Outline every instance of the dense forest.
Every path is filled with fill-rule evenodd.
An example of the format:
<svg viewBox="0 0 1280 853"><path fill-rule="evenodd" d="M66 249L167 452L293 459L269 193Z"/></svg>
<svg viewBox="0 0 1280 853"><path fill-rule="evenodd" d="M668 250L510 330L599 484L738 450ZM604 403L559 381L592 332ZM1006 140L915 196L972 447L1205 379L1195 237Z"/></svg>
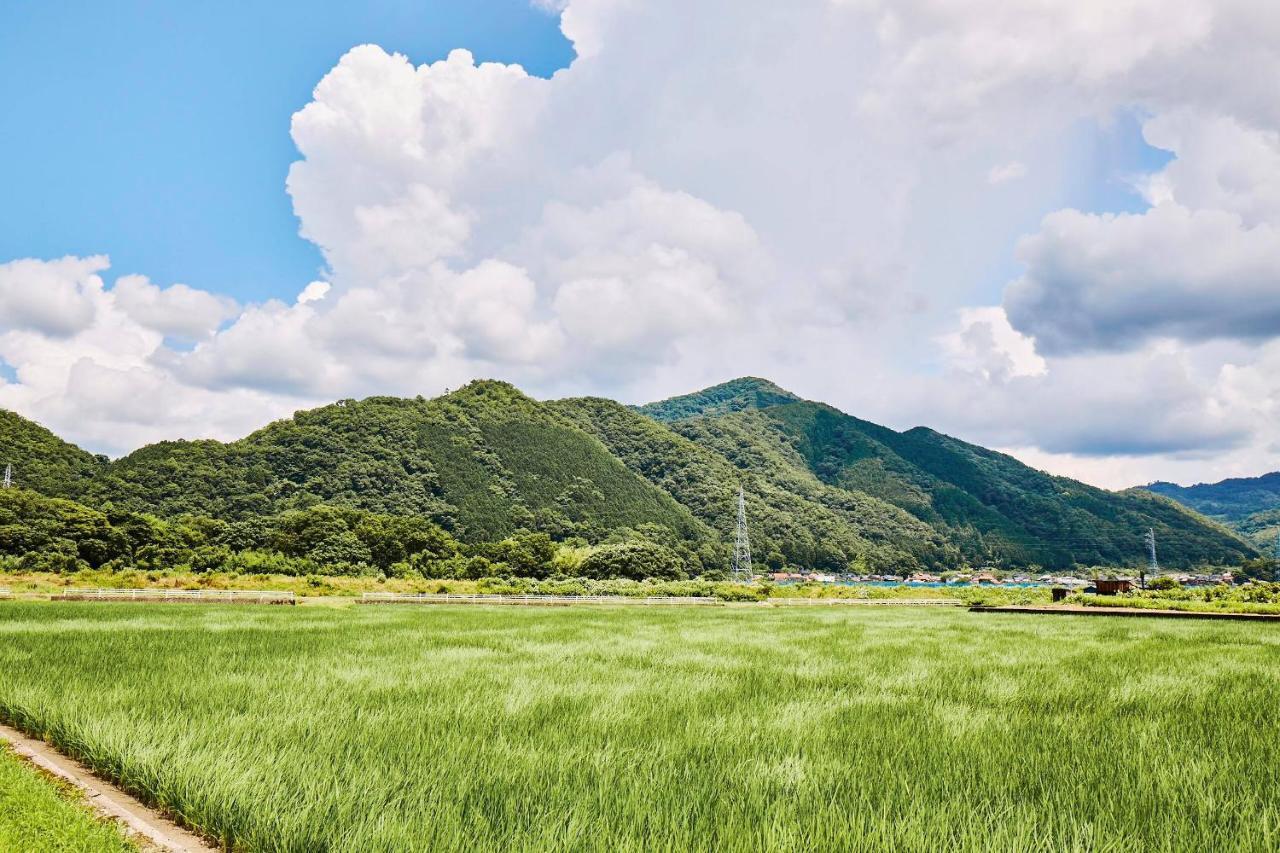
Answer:
<svg viewBox="0 0 1280 853"><path fill-rule="evenodd" d="M1154 527L1166 565L1234 564L1257 554L1241 537L1164 498L1138 489L1116 494L1036 471L1009 457L921 428L899 433L795 396L763 380L748 378L648 406L630 407L596 397L538 403L505 383L481 380L440 398L344 400L276 422L238 441L175 441L149 445L115 461L87 453L14 413L0 411L0 463L14 465L15 487L0 493L0 558L10 567L64 571L80 568L179 568L298 574L372 573L467 578L491 576L721 577L728 563L737 489L745 489L755 559L764 567L905 574L923 568L1130 565L1143 560L1142 533Z"/></svg>
<svg viewBox="0 0 1280 853"><path fill-rule="evenodd" d="M1242 534L1267 553L1275 553L1280 532L1280 471L1252 478L1233 478L1210 484L1201 484L1185 487L1166 482L1156 482L1143 487L1148 491L1168 497L1204 515L1221 522Z"/></svg>

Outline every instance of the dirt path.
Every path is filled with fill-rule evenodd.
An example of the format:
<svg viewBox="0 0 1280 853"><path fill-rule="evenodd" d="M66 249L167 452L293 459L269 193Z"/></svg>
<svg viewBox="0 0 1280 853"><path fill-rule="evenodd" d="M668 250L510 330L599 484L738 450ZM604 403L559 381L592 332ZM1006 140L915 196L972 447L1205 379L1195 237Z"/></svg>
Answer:
<svg viewBox="0 0 1280 853"><path fill-rule="evenodd" d="M99 778L80 763L62 754L43 742L27 737L16 729L0 724L0 739L8 742L15 753L44 771L73 785L84 792L88 804L103 817L120 822L152 848L177 853L214 853L215 848L113 785Z"/></svg>

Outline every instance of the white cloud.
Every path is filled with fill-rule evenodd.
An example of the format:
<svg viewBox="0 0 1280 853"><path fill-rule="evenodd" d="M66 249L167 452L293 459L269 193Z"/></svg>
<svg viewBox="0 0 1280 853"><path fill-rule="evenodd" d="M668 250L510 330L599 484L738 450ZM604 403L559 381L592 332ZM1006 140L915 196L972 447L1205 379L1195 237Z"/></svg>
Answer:
<svg viewBox="0 0 1280 853"><path fill-rule="evenodd" d="M1218 337L1264 339L1280 335L1280 228L1264 222L1248 228L1237 213L1211 209L1189 210L1175 203L1164 203L1143 214L1093 215L1067 209L1047 216L1040 232L1022 243L1018 251L1028 271L1005 292L1005 307L1016 329L1034 337L1044 353L1131 349L1156 336L1197 342Z"/></svg>
<svg viewBox="0 0 1280 853"><path fill-rule="evenodd" d="M1019 161L1009 161L1009 162L994 166L988 171L987 180L988 184L997 185L1017 180L1026 176L1027 168L1025 164Z"/></svg>
<svg viewBox="0 0 1280 853"><path fill-rule="evenodd" d="M86 328L94 319L96 303L103 288L103 281L97 274L109 267L109 260L103 255L84 258L67 257L53 261L22 259L0 264L0 329L29 330L55 337L67 337Z"/></svg>
<svg viewBox="0 0 1280 853"><path fill-rule="evenodd" d="M117 304L130 318L147 327L172 336L188 339L199 339L211 334L222 323L240 312L235 300L178 284L162 289L152 284L144 275L128 275L117 279L111 291Z"/></svg>
<svg viewBox="0 0 1280 853"><path fill-rule="evenodd" d="M324 299L331 288L330 283L320 280L310 282L296 297L297 304L304 304L310 302L316 302Z"/></svg>
<svg viewBox="0 0 1280 853"><path fill-rule="evenodd" d="M1001 382L1020 376L1040 376L1047 373L1047 363L1036 351L1034 341L1015 330L1009 323L1003 309L998 307L964 308L959 315L959 329L942 336L941 342L953 367L973 372L986 381Z"/></svg>
<svg viewBox="0 0 1280 853"><path fill-rule="evenodd" d="M241 435L267 421L297 409L305 401L293 396L264 394L239 388L217 393L184 384L175 371L183 356L164 347L164 332L139 322L118 304L115 290L105 290L97 273L108 268L105 257L48 261L28 261L4 266L10 284L17 293L31 293L54 284L75 295L75 323L30 323L21 328L0 328L0 360L14 367L18 381L0 385L0 405L38 419L57 433L104 452L121 453L148 442L177 437L223 437ZM67 281L85 286L68 288Z"/></svg>
<svg viewBox="0 0 1280 853"><path fill-rule="evenodd" d="M1251 400L1280 393L1261 368L1275 334L1280 105L1271 89L1280 73L1280 6L1242 0L1080 2L973 0L849 0L842 2L538 0L561 16L580 58L550 79L533 78L517 66L477 62L465 49L425 66L367 44L346 54L291 122L300 157L287 180L302 235L322 248L328 268L292 300L245 306L227 326L231 304L211 294L127 277L104 291L102 258L3 264L0 277L0 354L20 375L2 398L105 447L163 429L175 434L230 434L300 403L368 393L432 393L479 375L500 375L539 393L604 393L638 400L745 373L761 373L862 415L904 426L923 421L977 440L1080 460L1102 454L1210 467L1252 449L1261 466L1280 462L1277 434ZM1145 137L1177 158L1138 184L1156 206L1142 214L1057 211L1091 154L1086 128L1123 110L1143 115ZM125 423L131 387L136 398L173 403L104 440L100 423ZM1020 251L1025 270L999 300L1018 238L1042 222ZM189 353L166 348L164 334L197 340Z"/></svg>

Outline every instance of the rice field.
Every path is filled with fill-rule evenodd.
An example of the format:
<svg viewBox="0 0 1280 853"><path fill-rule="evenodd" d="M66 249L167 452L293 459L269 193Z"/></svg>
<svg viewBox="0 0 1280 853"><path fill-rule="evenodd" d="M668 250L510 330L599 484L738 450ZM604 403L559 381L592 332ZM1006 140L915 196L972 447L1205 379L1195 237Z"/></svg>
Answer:
<svg viewBox="0 0 1280 853"><path fill-rule="evenodd" d="M638 850L1276 850L1280 842L1280 626L971 614L951 609L571 608L289 608L0 602L0 717L45 737L127 788L236 850L298 851L513 849Z"/></svg>
<svg viewBox="0 0 1280 853"><path fill-rule="evenodd" d="M0 851L21 851L25 853L41 853L59 851L76 851L82 853L136 853L137 849L116 826L96 819L75 791L68 790L24 762L0 744Z"/></svg>

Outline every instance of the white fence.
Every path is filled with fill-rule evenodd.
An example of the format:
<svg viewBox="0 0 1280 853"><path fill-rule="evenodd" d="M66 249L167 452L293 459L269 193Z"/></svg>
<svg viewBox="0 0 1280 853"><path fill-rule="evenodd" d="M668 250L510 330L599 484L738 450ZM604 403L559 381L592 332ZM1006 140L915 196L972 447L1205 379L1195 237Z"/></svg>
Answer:
<svg viewBox="0 0 1280 853"><path fill-rule="evenodd" d="M683 597L655 596L647 597L613 596L517 595L489 594L408 594L381 592L363 593L359 604L484 604L564 606L578 604L676 605L719 605L725 603L713 597Z"/></svg>
<svg viewBox="0 0 1280 853"><path fill-rule="evenodd" d="M157 589L114 589L110 588L80 589L71 588L51 596L52 601L125 601L170 602L238 603L255 604L296 604L296 597L293 592L270 591Z"/></svg>

